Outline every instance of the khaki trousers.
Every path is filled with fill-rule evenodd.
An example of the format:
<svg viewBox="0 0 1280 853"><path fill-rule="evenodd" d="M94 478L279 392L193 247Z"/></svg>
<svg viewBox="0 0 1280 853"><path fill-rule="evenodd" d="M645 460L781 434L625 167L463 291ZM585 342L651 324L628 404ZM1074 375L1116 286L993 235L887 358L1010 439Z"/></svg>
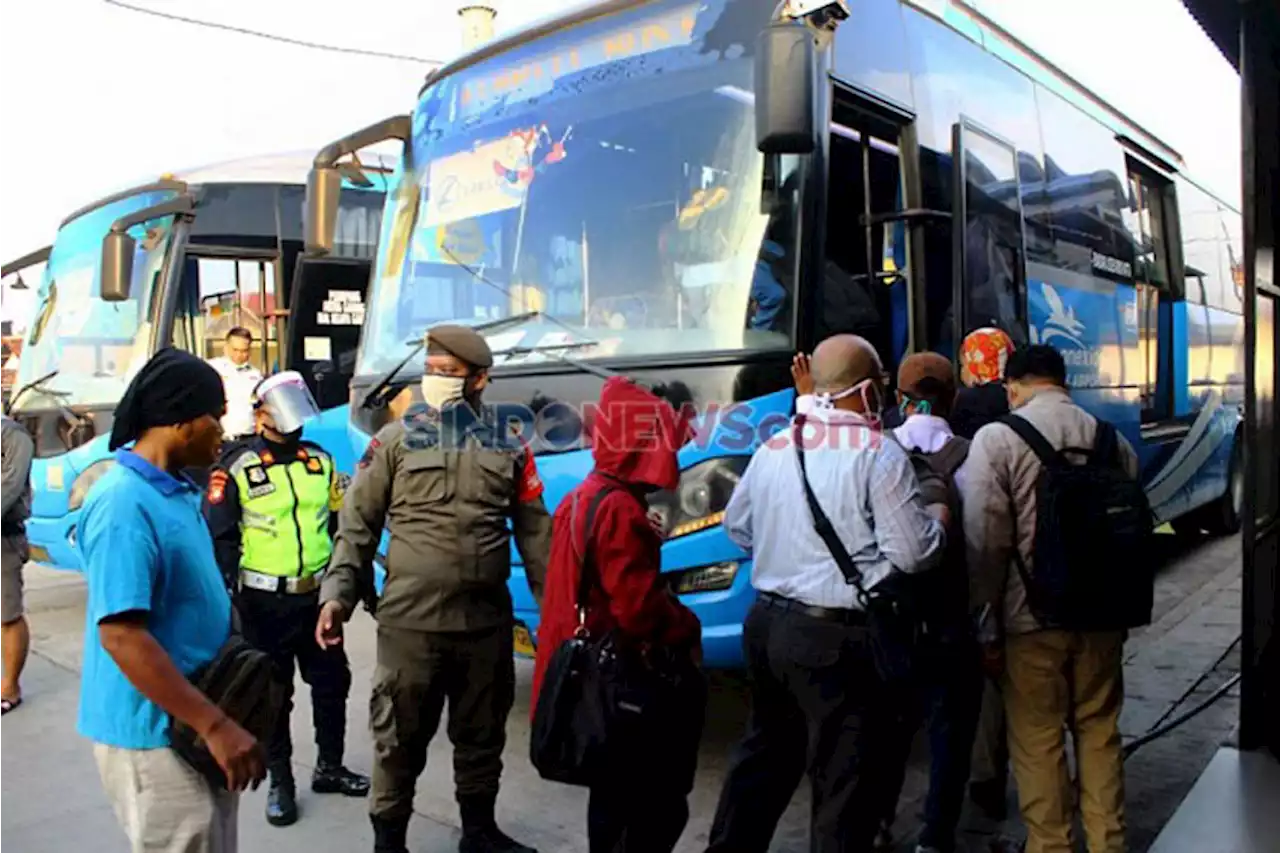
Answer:
<svg viewBox="0 0 1280 853"><path fill-rule="evenodd" d="M1125 849L1124 776L1118 721L1123 700L1122 667L1123 633L1048 630L1008 637L1003 692L1007 716L1010 755L1017 786L1022 817L1028 829L1027 853L1072 853L1071 831L1075 799L1068 770L1065 731L1071 730L1075 748L1081 817L1089 853L1123 853Z"/></svg>
<svg viewBox="0 0 1280 853"><path fill-rule="evenodd" d="M134 750L95 744L94 755L106 794L121 825L129 839L133 853L237 853L238 794L212 790L207 781L169 749Z"/></svg>

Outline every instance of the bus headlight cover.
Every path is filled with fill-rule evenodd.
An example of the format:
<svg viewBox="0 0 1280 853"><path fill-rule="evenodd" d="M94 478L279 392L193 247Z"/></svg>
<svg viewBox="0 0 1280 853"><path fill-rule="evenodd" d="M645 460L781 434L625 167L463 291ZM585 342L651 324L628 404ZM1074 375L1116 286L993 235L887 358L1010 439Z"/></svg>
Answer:
<svg viewBox="0 0 1280 853"><path fill-rule="evenodd" d="M729 456L706 460L683 472L676 490L656 493L649 500L651 513L661 521L668 540L716 526L722 522L728 501L750 460L750 456Z"/></svg>
<svg viewBox="0 0 1280 853"><path fill-rule="evenodd" d="M74 511L80 508L92 486L116 464L114 459L102 459L92 464L77 476L71 487L68 500L68 511Z"/></svg>

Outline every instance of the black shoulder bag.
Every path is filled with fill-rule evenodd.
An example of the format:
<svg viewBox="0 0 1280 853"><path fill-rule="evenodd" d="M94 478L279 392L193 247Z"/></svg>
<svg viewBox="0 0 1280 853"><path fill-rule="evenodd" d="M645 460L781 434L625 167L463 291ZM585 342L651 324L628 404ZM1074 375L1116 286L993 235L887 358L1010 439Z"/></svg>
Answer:
<svg viewBox="0 0 1280 853"><path fill-rule="evenodd" d="M238 615L233 604L231 614L231 630L228 638L211 661L195 670L189 677L192 684L237 723L265 746L271 735L284 705L284 687L276 680L269 655L249 644L242 632ZM168 734L171 748L210 783L214 790L226 790L226 776L205 743L193 728L175 719L171 719Z"/></svg>
<svg viewBox="0 0 1280 853"><path fill-rule="evenodd" d="M864 587L861 573L841 541L830 520L819 504L808 479L805 458L803 436L804 416L798 416L793 430L793 442L796 449L805 496L814 522L815 531L823 541L847 582L855 588L857 599L867 616L871 649L877 672L884 682L897 683L910 679L913 675L921 629L915 610L903 595L876 588L869 590Z"/></svg>

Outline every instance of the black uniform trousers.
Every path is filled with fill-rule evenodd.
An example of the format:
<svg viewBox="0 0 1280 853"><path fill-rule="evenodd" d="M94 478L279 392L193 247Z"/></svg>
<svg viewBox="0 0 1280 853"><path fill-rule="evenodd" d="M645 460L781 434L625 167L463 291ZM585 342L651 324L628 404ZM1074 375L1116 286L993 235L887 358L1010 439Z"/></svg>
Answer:
<svg viewBox="0 0 1280 853"><path fill-rule="evenodd" d="M378 626L377 659L370 703L370 724L375 747L370 808L372 816L388 820L406 819L411 813L417 778L425 768L428 746L438 729L443 708L448 705L447 734L454 747L455 788L458 799L492 797L498 793L506 735L506 721L514 700L513 628L510 624L480 631L445 633Z"/></svg>
<svg viewBox="0 0 1280 853"><path fill-rule="evenodd" d="M978 645L965 624L957 624L926 637L920 647L917 672L913 683L895 696L901 703L896 722L898 729L894 737L894 750L888 760L883 788L888 797L884 814L892 821L905 777L905 771L914 738L922 722L926 727L930 757L929 787L924 806L924 825L919 840L920 844L948 853L954 849L956 831L961 817L976 732L984 682Z"/></svg>
<svg viewBox="0 0 1280 853"><path fill-rule="evenodd" d="M271 657L278 680L285 689L285 703L274 734L267 745L268 767L274 776L289 774L292 749L290 730L295 660L304 680L311 688L316 743L320 762L335 765L341 764L345 747L346 705L351 683L351 675L346 654L341 646L321 650L315 640L315 630L319 612L318 591L306 594L271 593L252 589L242 589L237 595L237 604L247 640Z"/></svg>
<svg viewBox="0 0 1280 853"><path fill-rule="evenodd" d="M744 648L751 681L752 707L744 739L734 751L710 834L708 853L764 853L800 779L807 773L812 789L810 850L814 853L861 853L872 850L883 804L883 766L887 755L886 736L893 732L893 703L884 701L884 689L873 664L865 618L857 611L845 611L845 618L813 616L797 603L762 594L744 623Z"/></svg>
<svg viewBox="0 0 1280 853"><path fill-rule="evenodd" d="M672 853L690 817L687 798L694 785L698 748L706 715L707 687L705 676L690 662L672 665L687 668L678 690L660 710L658 719L619 730L609 748L610 777L590 786L587 821L590 853Z"/></svg>

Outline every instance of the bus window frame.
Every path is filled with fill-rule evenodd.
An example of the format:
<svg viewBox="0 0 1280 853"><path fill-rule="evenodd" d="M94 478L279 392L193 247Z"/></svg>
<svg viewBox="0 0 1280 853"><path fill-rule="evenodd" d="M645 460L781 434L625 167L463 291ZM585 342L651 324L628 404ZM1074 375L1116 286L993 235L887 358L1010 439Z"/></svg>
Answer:
<svg viewBox="0 0 1280 853"><path fill-rule="evenodd" d="M820 223L819 255L825 263L827 195L830 191L830 142L837 108L862 114L866 119L881 126L873 131L893 128L896 133L894 144L898 147L899 179L902 190L902 208L896 215L924 210L917 114L884 96L831 75L826 95L827 101L821 139L822 163L819 180L822 194L821 211L815 222ZM923 216L906 217L905 269L896 271L904 278L907 289L907 354L927 349L927 308L923 286L927 275L923 229L929 227ZM817 276L812 283L815 312L820 303L822 264L817 264ZM864 242L873 227L887 228L892 223L875 221L875 215L870 222L860 221ZM817 319L815 315L809 325L816 329Z"/></svg>
<svg viewBox="0 0 1280 853"><path fill-rule="evenodd" d="M1175 425L1189 427L1185 418L1177 415L1175 409L1175 383L1185 384L1186 378L1176 377L1171 322L1168 329L1160 314L1160 305L1166 301L1172 306L1186 301L1185 266L1176 183L1171 175L1155 165L1158 159L1135 150L1124 138L1120 137L1125 156L1126 184L1137 180L1147 190L1153 190L1159 202L1161 237L1164 243L1165 283L1161 285L1138 280L1136 273L1131 285L1141 308L1140 287L1155 290L1157 301L1156 336L1156 376L1151 388L1152 406L1147 407L1145 397L1140 404L1140 423L1144 437L1157 435L1168 440L1181 440L1186 431L1177 430L1170 432L1168 428ZM1148 377L1144 376L1143 391L1147 389ZM1144 352L1144 374L1147 367Z"/></svg>
<svg viewBox="0 0 1280 853"><path fill-rule="evenodd" d="M1021 177L1018 167L1018 147L1010 140L964 113L960 113L958 119L952 126L952 143L951 148L953 180L952 211L953 281L953 339L958 344L969 331L970 313L968 299L966 234L968 218L966 150L964 144L966 131L974 133L1010 152L1017 207L1019 244L1017 248L1015 308L1017 312L1017 328L1003 330L1016 339L1029 340L1029 322L1026 245L1026 224L1021 192Z"/></svg>

